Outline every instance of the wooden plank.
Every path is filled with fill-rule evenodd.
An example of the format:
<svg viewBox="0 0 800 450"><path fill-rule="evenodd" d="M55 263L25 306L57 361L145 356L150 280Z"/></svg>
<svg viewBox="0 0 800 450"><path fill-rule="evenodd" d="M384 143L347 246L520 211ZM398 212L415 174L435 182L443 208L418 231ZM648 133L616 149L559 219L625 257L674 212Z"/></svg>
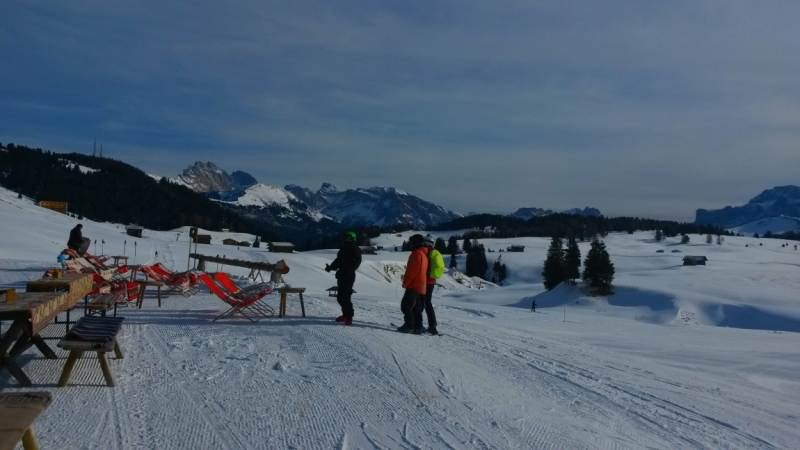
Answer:
<svg viewBox="0 0 800 450"><path fill-rule="evenodd" d="M16 393L0 394L0 450L14 450L27 430L31 429L33 423L38 416L49 407L52 402L52 395L48 392L30 392L26 393ZM30 438L34 437L30 432Z"/></svg>

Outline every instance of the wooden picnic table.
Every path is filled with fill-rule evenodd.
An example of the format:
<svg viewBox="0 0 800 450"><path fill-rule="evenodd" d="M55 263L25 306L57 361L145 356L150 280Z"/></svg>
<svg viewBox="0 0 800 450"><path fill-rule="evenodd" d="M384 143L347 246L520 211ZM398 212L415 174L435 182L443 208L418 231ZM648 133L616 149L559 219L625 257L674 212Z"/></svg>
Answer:
<svg viewBox="0 0 800 450"><path fill-rule="evenodd" d="M36 418L49 407L52 401L52 395L48 392L27 392L23 393L6 393L0 394L0 450L14 450L21 439L24 450L31 450L39 448L33 432L32 425Z"/></svg>
<svg viewBox="0 0 800 450"><path fill-rule="evenodd" d="M281 294L280 300L279 313L279 317L282 317L286 315L286 306L287 294L294 293L299 294L300 301L301 307L302 317L305 317L304 305L303 294L307 288L297 287L282 287L275 290Z"/></svg>
<svg viewBox="0 0 800 450"><path fill-rule="evenodd" d="M43 278L39 280L31 281L26 284L26 292L48 292L65 291L70 294L70 301L76 303L92 290L93 284L93 278L91 274L87 273L80 273L76 274L63 274L61 278Z"/></svg>
<svg viewBox="0 0 800 450"><path fill-rule="evenodd" d="M132 281L136 281L136 277L139 271L143 265L139 264L133 265L135 264L132 264L127 266L129 270L130 274L130 280Z"/></svg>
<svg viewBox="0 0 800 450"><path fill-rule="evenodd" d="M77 300L68 292L24 292L16 294L17 300L12 303L6 303L6 293L0 295L0 321L11 320L12 323L0 338L0 370L7 369L17 380L21 386L31 386L30 380L15 361L19 356L33 345L48 359L57 359L56 355L39 334L58 314L75 306Z"/></svg>

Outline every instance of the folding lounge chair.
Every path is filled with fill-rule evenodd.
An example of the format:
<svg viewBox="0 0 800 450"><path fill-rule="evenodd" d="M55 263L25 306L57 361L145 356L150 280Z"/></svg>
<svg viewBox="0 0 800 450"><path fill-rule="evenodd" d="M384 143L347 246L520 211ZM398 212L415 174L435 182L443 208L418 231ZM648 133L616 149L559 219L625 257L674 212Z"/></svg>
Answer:
<svg viewBox="0 0 800 450"><path fill-rule="evenodd" d="M152 266L140 266L140 271L153 280L157 281L164 282L167 287L167 292L173 291L179 293L185 297L188 297L198 292L196 289L191 287L189 278L182 275L166 276L154 270Z"/></svg>
<svg viewBox="0 0 800 450"><path fill-rule="evenodd" d="M218 272L213 275L216 281L229 291L235 294L239 294L245 296L259 294L263 291L268 295L272 293L271 288L268 283L259 283L250 285L242 288L235 284L225 272Z"/></svg>
<svg viewBox="0 0 800 450"><path fill-rule="evenodd" d="M191 286L198 286L200 281L199 276L202 272L192 269L185 272L175 272L169 269L160 262L156 262L156 263L150 266L156 272L168 277L179 276L185 276L189 278Z"/></svg>
<svg viewBox="0 0 800 450"><path fill-rule="evenodd" d="M116 269L100 269L88 262L85 258L81 257L67 260L62 263L62 266L68 269L83 273L96 273L103 277L105 280L122 279L124 277L118 273Z"/></svg>
<svg viewBox="0 0 800 450"><path fill-rule="evenodd" d="M275 314L273 309L267 305L260 302L265 295L270 291L265 290L248 296L231 292L219 284L208 274L201 274L200 279L209 289L213 293L231 307L213 320L214 321L239 314L245 317L252 322L257 322L259 319L271 316Z"/></svg>

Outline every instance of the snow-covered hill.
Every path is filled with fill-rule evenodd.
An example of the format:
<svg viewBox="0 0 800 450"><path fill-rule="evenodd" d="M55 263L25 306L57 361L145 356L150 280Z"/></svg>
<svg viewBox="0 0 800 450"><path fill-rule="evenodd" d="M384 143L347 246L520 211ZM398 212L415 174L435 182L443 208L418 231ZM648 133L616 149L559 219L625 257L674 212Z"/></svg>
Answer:
<svg viewBox="0 0 800 450"><path fill-rule="evenodd" d="M727 236L723 245L704 245L702 237L691 235L691 244L682 245L674 238L655 243L651 233L611 234L605 240L616 268L615 296L591 298L578 286L562 285L547 293L541 286L541 269L549 242L547 238L483 239L491 265L499 256L510 274L502 287L478 282L453 271L440 280L433 297L442 337L405 335L392 331L391 323L400 323L401 275L409 253L390 251L414 232L378 236L372 243L383 248L377 255L366 255L357 273L354 326L348 328L332 321L341 311L325 290L336 282L323 268L335 257L336 249L278 255L259 249L219 245L223 237L252 241L254 236L208 231L213 244L196 246L199 253L259 261L285 260L291 269L284 279L293 286L305 287L305 318L301 317L298 296L288 296L288 317L266 319L254 324L244 320L211 321L228 306L205 292L190 298L166 296L160 309L148 293L142 309L120 308L125 324L120 340L126 358L110 362L118 386L105 388L97 364L89 357L76 366L69 388L54 388L64 361L44 359L32 347L19 359L35 386L20 390L5 372L0 372L1 391L51 390L55 403L35 423L41 448L264 448L371 448L498 449L521 448L587 449L602 448L794 448L800 439L800 382L796 376L800 359L799 252L774 240ZM77 220L39 207L0 188L0 287L23 287L51 266ZM161 261L174 270L185 270L190 249L186 228L165 232L145 230L142 238L127 237L123 225L83 221L84 231L106 254L128 254L131 264ZM212 264L208 269L227 271L244 284L248 269ZM707 255L708 266L681 266L681 258L685 255ZM512 244L526 245L523 253L498 252ZM278 296L265 298L277 310ZM529 311L533 299L538 305L536 314ZM585 256L589 244L579 244ZM463 254L456 261L463 270Z"/></svg>

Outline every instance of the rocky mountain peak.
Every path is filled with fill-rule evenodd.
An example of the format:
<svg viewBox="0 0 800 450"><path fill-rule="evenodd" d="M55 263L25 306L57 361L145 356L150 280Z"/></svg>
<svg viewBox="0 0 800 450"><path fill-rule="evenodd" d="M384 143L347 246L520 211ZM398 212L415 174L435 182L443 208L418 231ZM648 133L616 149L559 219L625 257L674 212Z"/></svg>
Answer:
<svg viewBox="0 0 800 450"><path fill-rule="evenodd" d="M800 218L800 187L790 185L781 186L766 190L750 200L746 205L733 207L729 206L716 210L697 209L695 223L716 225L728 228L735 228L756 221L784 216L794 218Z"/></svg>
<svg viewBox="0 0 800 450"><path fill-rule="evenodd" d="M231 175L211 162L204 162L198 161L188 167L179 175L178 180L183 183L196 192L222 192L247 187L256 183L255 178L245 172L239 171L234 172L235 176Z"/></svg>

